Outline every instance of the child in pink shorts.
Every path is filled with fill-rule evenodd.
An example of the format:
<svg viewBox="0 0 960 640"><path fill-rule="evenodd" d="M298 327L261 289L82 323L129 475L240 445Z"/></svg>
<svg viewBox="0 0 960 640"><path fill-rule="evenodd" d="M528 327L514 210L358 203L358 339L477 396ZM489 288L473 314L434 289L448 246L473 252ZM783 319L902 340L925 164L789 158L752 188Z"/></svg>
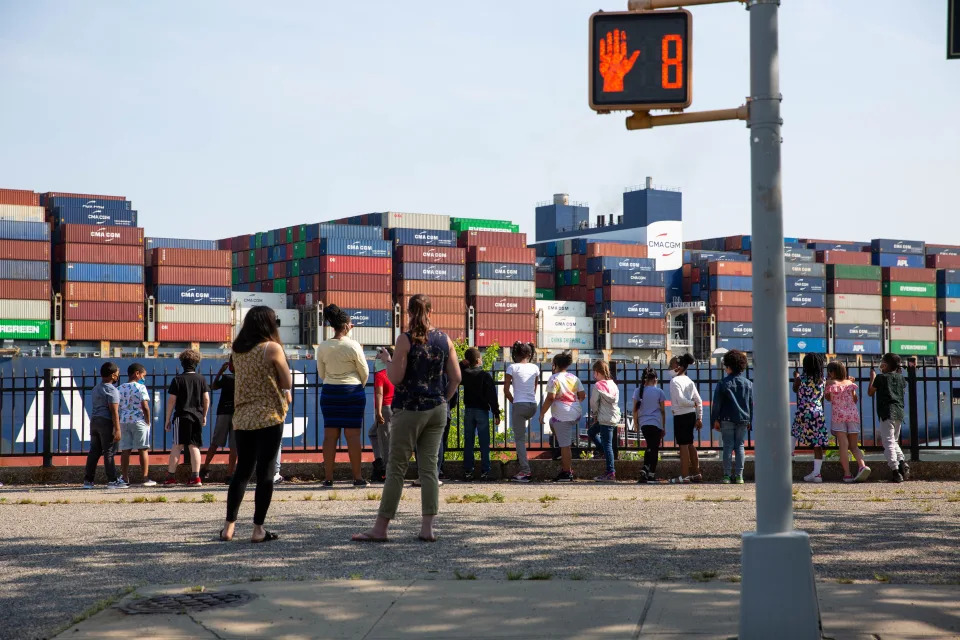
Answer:
<svg viewBox="0 0 960 640"><path fill-rule="evenodd" d="M827 367L827 385L825 391L825 399L832 403L832 413L831 430L838 443L840 461L844 472L843 481L847 483L866 481L872 470L865 464L862 452L858 446L858 438L860 434L860 416L858 408L858 385L848 376L845 365L838 361L831 361ZM854 476L850 473L848 449L853 454L858 464L858 473Z"/></svg>

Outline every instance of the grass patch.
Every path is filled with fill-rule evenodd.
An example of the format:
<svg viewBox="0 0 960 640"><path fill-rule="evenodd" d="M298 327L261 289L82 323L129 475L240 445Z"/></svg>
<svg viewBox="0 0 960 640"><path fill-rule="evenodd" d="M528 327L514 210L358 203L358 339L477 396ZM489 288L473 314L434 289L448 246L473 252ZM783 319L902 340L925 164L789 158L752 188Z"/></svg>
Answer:
<svg viewBox="0 0 960 640"><path fill-rule="evenodd" d="M195 498L186 497L182 497L178 499L175 501L178 503L191 503L196 501Z"/></svg>
<svg viewBox="0 0 960 640"><path fill-rule="evenodd" d="M150 500L150 502L155 503L164 503L168 502L168 500L166 496L156 496Z"/></svg>
<svg viewBox="0 0 960 640"><path fill-rule="evenodd" d="M143 496L138 496L132 500L132 503L138 504L143 503L147 503L148 501L147 497Z"/></svg>
<svg viewBox="0 0 960 640"><path fill-rule="evenodd" d="M932 512L933 510L933 506L930 504L926 504L923 510L923 511L927 513Z"/></svg>
<svg viewBox="0 0 960 640"><path fill-rule="evenodd" d="M343 500L343 499L337 491L331 491L327 496L327 500L330 501L339 501Z"/></svg>
<svg viewBox="0 0 960 640"><path fill-rule="evenodd" d="M200 501L204 503L212 503L216 501L215 495L211 493L202 493Z"/></svg>
<svg viewBox="0 0 960 640"><path fill-rule="evenodd" d="M527 580L538 581L549 580L553 578L553 574L549 572L535 572L531 573Z"/></svg>
<svg viewBox="0 0 960 640"><path fill-rule="evenodd" d="M685 501L689 502L693 502L698 500L697 496L694 494L687 494L684 498Z"/></svg>
<svg viewBox="0 0 960 640"><path fill-rule="evenodd" d="M795 504L795 510L812 510L814 507L814 503L811 501L803 501Z"/></svg>
<svg viewBox="0 0 960 640"><path fill-rule="evenodd" d="M874 574L874 578L877 582L884 583L888 583L890 582L890 578L888 575L877 573Z"/></svg>
<svg viewBox="0 0 960 640"><path fill-rule="evenodd" d="M738 502L743 501L743 496L732 496L730 497L704 498L698 498L694 497L694 500L705 502L713 502L717 503L730 502Z"/></svg>
<svg viewBox="0 0 960 640"><path fill-rule="evenodd" d="M506 500L504 494L498 492L494 492L491 497L491 501L495 503L504 503Z"/></svg>
<svg viewBox="0 0 960 640"><path fill-rule="evenodd" d="M899 489L893 492L896 494L904 494L906 493L905 490L901 489Z"/></svg>
<svg viewBox="0 0 960 640"><path fill-rule="evenodd" d="M195 585L197 586L188 587L187 592L192 593L203 593L205 590L205 586L201 585Z"/></svg>
<svg viewBox="0 0 960 640"><path fill-rule="evenodd" d="M0 498L0 503L3 503L7 502L7 498L3 497L5 498Z"/></svg>
<svg viewBox="0 0 960 640"><path fill-rule="evenodd" d="M507 580L512 581L522 580L525 574L521 571L506 571Z"/></svg>
<svg viewBox="0 0 960 640"><path fill-rule="evenodd" d="M458 570L454 570L454 574L457 580L476 580L477 578L475 574L471 573L462 573Z"/></svg>
<svg viewBox="0 0 960 640"><path fill-rule="evenodd" d="M698 582L709 582L713 580L717 577L718 573L715 571L703 571L699 572L695 572L691 574L691 577Z"/></svg>
<svg viewBox="0 0 960 640"><path fill-rule="evenodd" d="M557 501L561 498L547 494L545 494L539 498L538 501L543 504L547 504L554 501Z"/></svg>
<svg viewBox="0 0 960 640"><path fill-rule="evenodd" d="M740 584L742 580L741 576L731 576L726 579L726 580L731 583Z"/></svg>
<svg viewBox="0 0 960 640"><path fill-rule="evenodd" d="M17 500L16 504L20 505L24 505L37 504L34 500L27 498L24 498Z"/></svg>
<svg viewBox="0 0 960 640"><path fill-rule="evenodd" d="M368 492L366 495L366 500L369 501L378 501L380 500L382 496L380 493L374 492Z"/></svg>
<svg viewBox="0 0 960 640"><path fill-rule="evenodd" d="M574 573L569 576L570 581L571 580L578 581L584 580L584 576L582 574L578 573Z"/></svg>
<svg viewBox="0 0 960 640"><path fill-rule="evenodd" d="M313 494L311 493L309 494L307 494L302 497L302 501L312 501L313 499Z"/></svg>
<svg viewBox="0 0 960 640"><path fill-rule="evenodd" d="M127 595L134 591L134 587L127 587L107 598L101 599L87 609L73 617L67 628L68 628L86 620L109 607Z"/></svg>
<svg viewBox="0 0 960 640"><path fill-rule="evenodd" d="M449 504L478 503L489 503L493 501L491 497L485 494L477 493L472 494L464 494L461 496L452 495L447 497L445 501Z"/></svg>
<svg viewBox="0 0 960 640"><path fill-rule="evenodd" d="M947 498L947 502L952 503L960 502L960 496L956 497L953 497Z"/></svg>
<svg viewBox="0 0 960 640"><path fill-rule="evenodd" d="M870 502L888 502L891 500L888 498L878 496L874 496L869 498L865 501Z"/></svg>
<svg viewBox="0 0 960 640"><path fill-rule="evenodd" d="M349 577L350 580L361 580L362 578L362 574L358 573L351 573Z"/></svg>
<svg viewBox="0 0 960 640"><path fill-rule="evenodd" d="M842 584L847 585L855 583L852 579L848 578L841 578L837 579L837 584Z"/></svg>

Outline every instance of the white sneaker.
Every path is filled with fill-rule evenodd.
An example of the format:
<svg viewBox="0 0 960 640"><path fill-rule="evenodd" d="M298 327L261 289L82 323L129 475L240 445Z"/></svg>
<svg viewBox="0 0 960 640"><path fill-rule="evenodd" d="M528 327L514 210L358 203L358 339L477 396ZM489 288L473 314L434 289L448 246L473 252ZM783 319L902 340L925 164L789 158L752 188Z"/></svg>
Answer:
<svg viewBox="0 0 960 640"><path fill-rule="evenodd" d="M822 477L820 473L812 472L803 478L804 482L813 483L822 483Z"/></svg>
<svg viewBox="0 0 960 640"><path fill-rule="evenodd" d="M279 473L274 476L273 481L274 484L279 484L283 482L284 480L282 476Z"/></svg>
<svg viewBox="0 0 960 640"><path fill-rule="evenodd" d="M142 484L142 486L147 487L152 487L157 486L157 482L153 481L154 480L147 478Z"/></svg>
<svg viewBox="0 0 960 640"><path fill-rule="evenodd" d="M86 482L86 480L83 484L82 489L86 490L90 490L95 489L95 484L91 482Z"/></svg>
<svg viewBox="0 0 960 640"><path fill-rule="evenodd" d="M130 488L128 484L118 479L118 480L111 482L107 482L107 489L125 489Z"/></svg>

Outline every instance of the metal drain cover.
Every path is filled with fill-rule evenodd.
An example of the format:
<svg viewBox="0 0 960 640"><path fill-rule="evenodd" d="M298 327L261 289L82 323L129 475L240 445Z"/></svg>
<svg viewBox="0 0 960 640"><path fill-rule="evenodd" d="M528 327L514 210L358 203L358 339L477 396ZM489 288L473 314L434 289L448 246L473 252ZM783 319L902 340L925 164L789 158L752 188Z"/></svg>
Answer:
<svg viewBox="0 0 960 640"><path fill-rule="evenodd" d="M192 593L163 595L140 599L135 599L117 608L127 614L181 614L191 612L200 612L215 608L241 605L253 600L256 596L248 591L213 591Z"/></svg>

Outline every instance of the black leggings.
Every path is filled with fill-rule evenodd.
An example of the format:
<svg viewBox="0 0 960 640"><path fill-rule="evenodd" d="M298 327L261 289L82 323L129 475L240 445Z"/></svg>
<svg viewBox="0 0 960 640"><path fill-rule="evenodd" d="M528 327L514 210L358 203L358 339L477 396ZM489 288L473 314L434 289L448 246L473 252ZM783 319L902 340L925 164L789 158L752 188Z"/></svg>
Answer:
<svg viewBox="0 0 960 640"><path fill-rule="evenodd" d="M656 472L663 432L657 427L653 425L645 425L641 427L641 431L645 440L646 444L644 455L644 466L651 472Z"/></svg>
<svg viewBox="0 0 960 640"><path fill-rule="evenodd" d="M255 508L253 521L255 525L263 525L273 495L273 477L277 453L281 443L283 424L254 430L236 430L237 466L228 490L226 521L236 522L239 508L242 502L247 484L256 466Z"/></svg>

